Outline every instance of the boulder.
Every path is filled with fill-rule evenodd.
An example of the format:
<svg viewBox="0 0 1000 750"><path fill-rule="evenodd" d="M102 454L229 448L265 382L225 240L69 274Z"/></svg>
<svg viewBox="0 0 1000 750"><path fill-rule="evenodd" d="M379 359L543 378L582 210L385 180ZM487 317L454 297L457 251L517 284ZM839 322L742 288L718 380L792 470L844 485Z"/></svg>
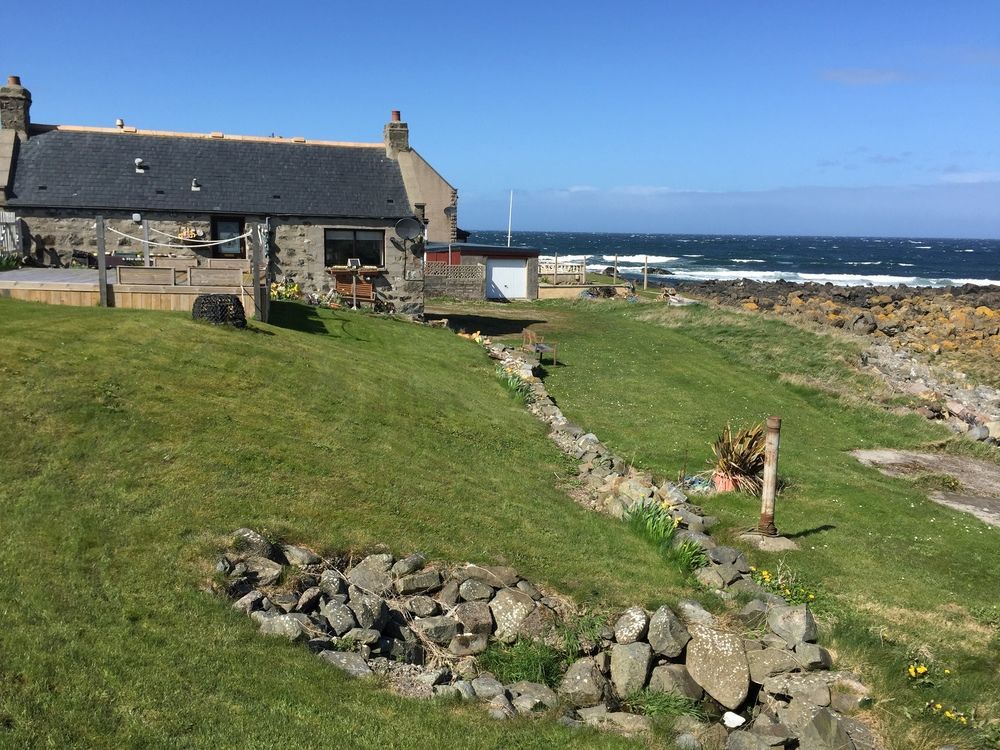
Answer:
<svg viewBox="0 0 1000 750"><path fill-rule="evenodd" d="M521 580L517 582L516 588L527 594L536 601L542 598L541 592L532 584L529 581Z"/></svg>
<svg viewBox="0 0 1000 750"><path fill-rule="evenodd" d="M281 546L281 550L284 557L288 563L297 567L302 567L319 564L323 560L312 551L304 547L286 544Z"/></svg>
<svg viewBox="0 0 1000 750"><path fill-rule="evenodd" d="M497 695L488 701L487 710L491 718L498 720L504 720L512 718L517 715L517 711L509 699L504 695Z"/></svg>
<svg viewBox="0 0 1000 750"><path fill-rule="evenodd" d="M555 708L559 702L557 694L550 688L542 684L528 681L520 681L509 686L508 689L512 695L520 697L529 697L546 708Z"/></svg>
<svg viewBox="0 0 1000 750"><path fill-rule="evenodd" d="M314 586L306 589L299 595L295 607L295 611L307 613L313 611L318 606L322 592L318 586Z"/></svg>
<svg viewBox="0 0 1000 750"><path fill-rule="evenodd" d="M535 640L545 640L553 631L556 627L558 619L554 610L543 602L538 602L533 610L525 616L517 630L518 635Z"/></svg>
<svg viewBox="0 0 1000 750"><path fill-rule="evenodd" d="M272 544L268 541L259 533L249 528L240 528L233 533L232 548L248 556L253 556L265 558L273 558L275 555L275 550Z"/></svg>
<svg viewBox="0 0 1000 750"><path fill-rule="evenodd" d="M259 556L251 556L244 559L243 563L246 567L247 577L255 586L271 586L278 582L283 572L283 566L265 557Z"/></svg>
<svg viewBox="0 0 1000 750"><path fill-rule="evenodd" d="M734 635L718 631L703 625L690 625L692 639L687 648L686 666L691 678L724 707L734 710L738 708L747 697L750 681L749 668L741 639Z"/></svg>
<svg viewBox="0 0 1000 750"><path fill-rule="evenodd" d="M693 700L701 700L704 696L704 691L691 677L684 665L680 664L665 664L654 668L649 679L648 689L652 691L677 694Z"/></svg>
<svg viewBox="0 0 1000 750"><path fill-rule="evenodd" d="M365 593L352 597L348 605L360 627L380 630L384 628L389 619L389 611L385 602L380 596Z"/></svg>
<svg viewBox="0 0 1000 750"><path fill-rule="evenodd" d="M389 574L393 561L393 556L385 554L376 554L365 558L347 572L347 578L350 584L370 593L381 595L388 593L392 588L392 580Z"/></svg>
<svg viewBox="0 0 1000 750"><path fill-rule="evenodd" d="M689 626L696 624L710 626L715 624L715 617L710 613L697 601L688 599L681 599L677 605L677 614L682 621Z"/></svg>
<svg viewBox="0 0 1000 750"><path fill-rule="evenodd" d="M825 675L818 673L798 673L794 674L780 674L764 679L762 683L762 688L765 693L813 706L829 706L831 701L831 692Z"/></svg>
<svg viewBox="0 0 1000 750"><path fill-rule="evenodd" d="M858 680L856 676L847 672L832 672L824 675L830 688L831 700L830 704L833 709L841 713L850 713L866 706L870 701L870 689Z"/></svg>
<svg viewBox="0 0 1000 750"><path fill-rule="evenodd" d="M489 605L483 602L466 602L456 606L450 615L461 623L463 633L489 636L493 630L493 616Z"/></svg>
<svg viewBox="0 0 1000 750"><path fill-rule="evenodd" d="M800 662L791 652L781 649L766 648L764 649L747 651L746 656L749 668L751 681L757 684L763 684L764 680L776 675L800 670Z"/></svg>
<svg viewBox="0 0 1000 750"><path fill-rule="evenodd" d="M319 587L326 596L338 596L347 594L347 585L342 575L336 570L329 569L323 571L320 576Z"/></svg>
<svg viewBox="0 0 1000 750"><path fill-rule="evenodd" d="M725 587L726 583L719 571L719 566L710 565L696 570L694 574L697 581L703 586L712 590L717 590Z"/></svg>
<svg viewBox="0 0 1000 750"><path fill-rule="evenodd" d="M487 584L475 579L468 579L459 585L459 595L461 599L467 602L480 601L488 601L494 596L494 588Z"/></svg>
<svg viewBox="0 0 1000 750"><path fill-rule="evenodd" d="M416 616L421 617L427 617L432 616L438 613L440 609L438 604L435 600L428 596L422 595L418 595L410 598L406 603L407 610Z"/></svg>
<svg viewBox="0 0 1000 750"><path fill-rule="evenodd" d="M474 656L482 653L488 648L488 635L472 633L460 633L453 636L448 647L449 652L456 656L462 657L469 656Z"/></svg>
<svg viewBox="0 0 1000 750"><path fill-rule="evenodd" d="M257 590L252 590L232 604L232 608L242 612L245 614L249 614L254 611L262 608L262 600L265 598L263 593Z"/></svg>
<svg viewBox="0 0 1000 750"><path fill-rule="evenodd" d="M396 592L401 595L408 595L430 591L438 588L441 584L441 576L437 570L430 569L411 574L398 579L395 583Z"/></svg>
<svg viewBox="0 0 1000 750"><path fill-rule="evenodd" d="M498 695L506 695L506 688L498 681L490 675L482 675L472 680L471 684L477 697L482 700L489 700Z"/></svg>
<svg viewBox="0 0 1000 750"><path fill-rule="evenodd" d="M594 706L603 703L609 691L609 685L606 679L597 668L592 657L584 657L573 663L567 670L558 688L558 695L571 706L579 708Z"/></svg>
<svg viewBox="0 0 1000 750"><path fill-rule="evenodd" d="M627 644L616 644L611 651L611 679L618 695L623 698L628 696L642 689L646 684L652 659L652 650L649 644L641 641Z"/></svg>
<svg viewBox="0 0 1000 750"><path fill-rule="evenodd" d="M832 665L832 658L829 652L824 648L815 644L802 642L795 645L795 655L804 670L808 670L829 669Z"/></svg>
<svg viewBox="0 0 1000 750"><path fill-rule="evenodd" d="M360 654L353 652L343 652L329 650L318 653L320 658L353 677L364 678L372 677L373 673L365 660Z"/></svg>
<svg viewBox="0 0 1000 750"><path fill-rule="evenodd" d="M378 644L381 638L380 631L367 628L353 628L344 635L344 639L348 639L358 645L374 646Z"/></svg>
<svg viewBox="0 0 1000 750"><path fill-rule="evenodd" d="M455 574L456 578L460 580L471 579L478 580L495 588L514 587L520 578L513 568L500 566L486 566L468 565L459 569Z"/></svg>
<svg viewBox="0 0 1000 750"><path fill-rule="evenodd" d="M414 631L434 643L447 646L458 632L459 622L451 617L441 616L416 619L411 626Z"/></svg>
<svg viewBox="0 0 1000 750"><path fill-rule="evenodd" d="M855 750L855 746L840 718L824 707L814 713L812 719L799 731L799 750Z"/></svg>
<svg viewBox="0 0 1000 750"><path fill-rule="evenodd" d="M489 605L491 611L496 624L495 638L502 642L511 642L516 639L520 627L524 620L534 609L536 605L533 599L522 591L507 588L498 592Z"/></svg>
<svg viewBox="0 0 1000 750"><path fill-rule="evenodd" d="M622 614L615 623L614 627L615 639L618 644L630 644L640 640L646 635L649 619L648 614L641 607L631 607Z"/></svg>
<svg viewBox="0 0 1000 750"><path fill-rule="evenodd" d="M337 636L342 636L359 625L353 612L348 606L336 603L327 602L321 604L319 608L320 615L325 618L331 629Z"/></svg>
<svg viewBox="0 0 1000 750"><path fill-rule="evenodd" d="M690 640L690 635L688 631L670 608L665 605L658 608L648 622L647 639L654 652L670 658L676 658L682 653L686 645Z"/></svg>
<svg viewBox="0 0 1000 750"><path fill-rule="evenodd" d="M420 553L415 553L394 563L390 570L391 575L398 577L406 576L419 570L426 564L426 557Z"/></svg>
<svg viewBox="0 0 1000 750"><path fill-rule="evenodd" d="M771 750L772 746L769 742L762 737L747 731L734 731L728 737L726 743L725 750Z"/></svg>
<svg viewBox="0 0 1000 750"><path fill-rule="evenodd" d="M305 629L308 621L303 615L289 614L271 616L262 620L260 624L260 632L265 635L279 637L284 637L291 641L305 640L309 637Z"/></svg>
<svg viewBox="0 0 1000 750"><path fill-rule="evenodd" d="M815 620L806 604L795 606L775 606L770 608L767 615L767 624L773 632L783 638L790 647L802 642L815 642L817 635L817 628Z"/></svg>
<svg viewBox="0 0 1000 750"><path fill-rule="evenodd" d="M448 608L455 606L459 599L460 582L456 580L448 580L435 597L440 602L443 607Z"/></svg>
<svg viewBox="0 0 1000 750"><path fill-rule="evenodd" d="M768 609L768 605L763 601L759 599L754 599L746 604L740 611L736 617L749 628L755 629L761 626L766 622Z"/></svg>

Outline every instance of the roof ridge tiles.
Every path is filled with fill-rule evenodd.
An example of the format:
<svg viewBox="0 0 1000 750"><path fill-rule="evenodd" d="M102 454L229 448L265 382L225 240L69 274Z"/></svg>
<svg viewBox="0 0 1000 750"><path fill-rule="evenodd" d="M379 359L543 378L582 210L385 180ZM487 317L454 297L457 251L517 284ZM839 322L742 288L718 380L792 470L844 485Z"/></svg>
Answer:
<svg viewBox="0 0 1000 750"><path fill-rule="evenodd" d="M274 143L336 147L365 148L385 148L382 142L355 142L306 139L301 137L287 138L276 136L258 136L225 134L221 132L203 133L140 129L133 127L106 127L67 125L31 124L31 132L38 133L53 131L130 135L160 137L175 137L219 141Z"/></svg>

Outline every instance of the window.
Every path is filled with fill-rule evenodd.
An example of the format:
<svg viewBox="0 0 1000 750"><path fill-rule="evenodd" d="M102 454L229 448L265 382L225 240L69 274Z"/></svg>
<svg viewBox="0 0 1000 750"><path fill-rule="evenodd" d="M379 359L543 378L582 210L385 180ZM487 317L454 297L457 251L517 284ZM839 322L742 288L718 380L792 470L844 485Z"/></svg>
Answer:
<svg viewBox="0 0 1000 750"><path fill-rule="evenodd" d="M245 252L242 240L238 239L243 233L243 221L239 219L212 219L212 240L231 240L222 244L212 246L213 257L220 258L246 258Z"/></svg>
<svg viewBox="0 0 1000 750"><path fill-rule="evenodd" d="M325 266L347 266L349 258L359 258L363 266L383 267L384 231L330 229L325 231Z"/></svg>

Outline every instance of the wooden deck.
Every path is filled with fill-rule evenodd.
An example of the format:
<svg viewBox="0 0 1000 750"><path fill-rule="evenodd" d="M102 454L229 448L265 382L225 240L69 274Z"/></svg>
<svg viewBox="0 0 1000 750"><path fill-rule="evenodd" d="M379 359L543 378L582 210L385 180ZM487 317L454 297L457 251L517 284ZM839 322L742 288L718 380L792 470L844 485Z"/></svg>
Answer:
<svg viewBox="0 0 1000 750"><path fill-rule="evenodd" d="M190 311L197 296L204 294L232 294L240 297L249 319L254 313L253 287L249 279L240 284L232 271L206 273L216 269L203 269L203 282L196 285L167 283L116 283L115 274L109 274L108 304L113 307L133 309ZM24 268L0 273L0 298L6 298L60 305L83 306L98 306L100 302L99 278L98 271L93 269ZM135 271L168 271L172 273L172 269L144 269L136 267ZM262 296L267 307L268 290L264 288ZM262 312L261 319L267 319L267 309ZM197 274L193 280L198 281Z"/></svg>

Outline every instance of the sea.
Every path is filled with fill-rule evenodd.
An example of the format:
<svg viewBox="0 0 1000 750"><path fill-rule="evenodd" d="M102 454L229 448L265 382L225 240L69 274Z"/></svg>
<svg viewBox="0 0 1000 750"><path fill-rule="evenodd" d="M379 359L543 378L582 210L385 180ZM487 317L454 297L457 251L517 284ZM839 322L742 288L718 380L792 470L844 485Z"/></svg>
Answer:
<svg viewBox="0 0 1000 750"><path fill-rule="evenodd" d="M644 263L648 263L650 283L666 284L673 280L736 280L777 281L831 283L839 286L862 285L899 285L940 287L965 284L1000 285L1000 240L939 238L651 234L551 232L513 231L511 245L538 248L546 260L558 255L560 262L586 263L588 270L600 272L618 262L619 274L627 278L641 278ZM506 231L473 231L468 241L482 244L507 245Z"/></svg>

